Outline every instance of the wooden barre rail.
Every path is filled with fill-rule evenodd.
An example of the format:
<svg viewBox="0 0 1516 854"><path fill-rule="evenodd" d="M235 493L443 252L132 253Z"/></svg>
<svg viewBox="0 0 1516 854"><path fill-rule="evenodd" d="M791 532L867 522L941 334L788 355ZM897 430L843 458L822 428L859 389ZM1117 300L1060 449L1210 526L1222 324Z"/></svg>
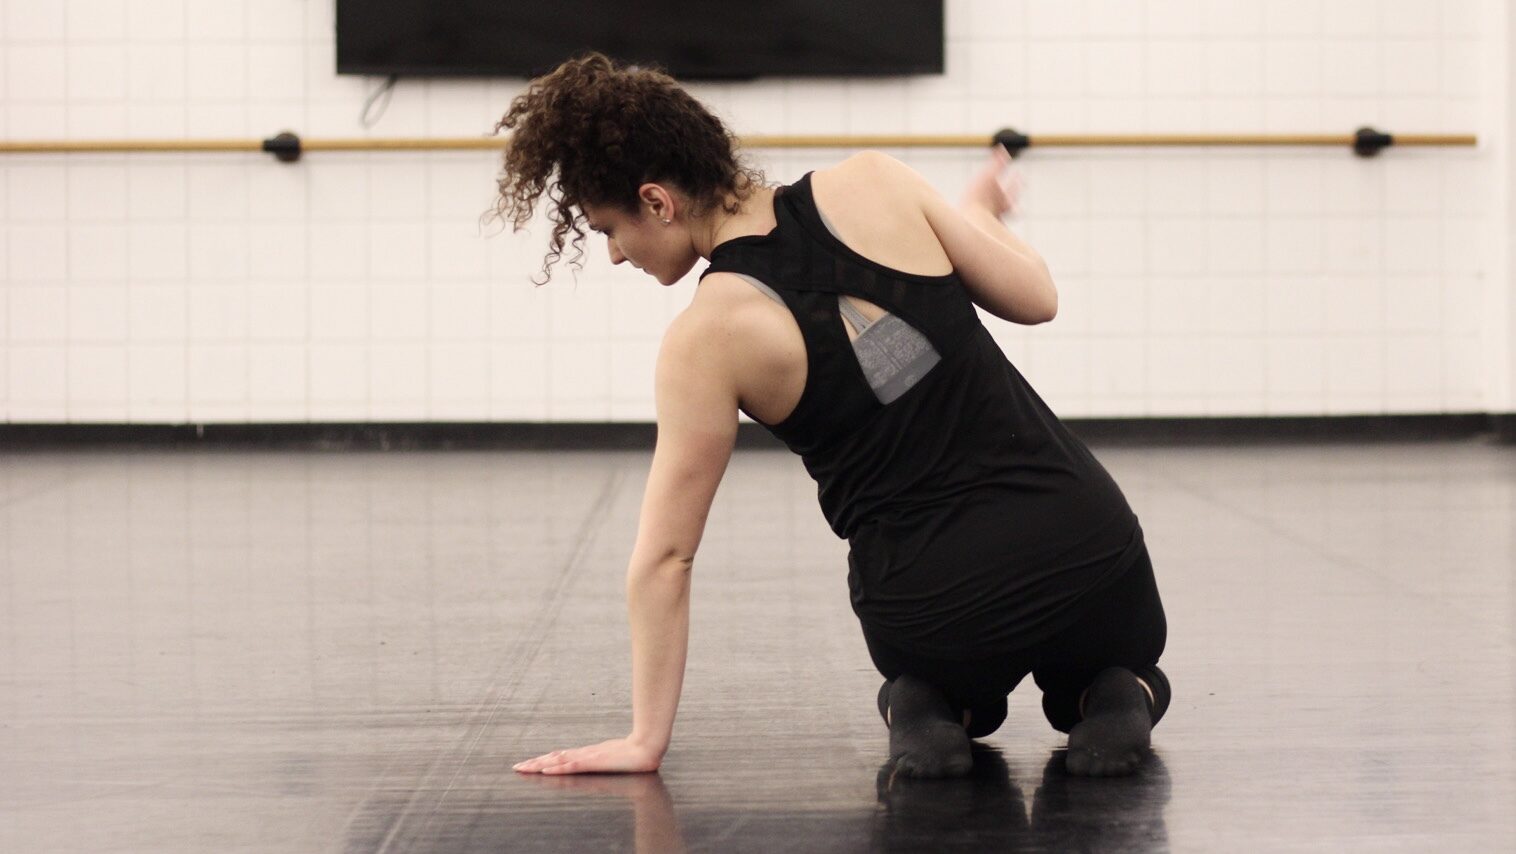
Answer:
<svg viewBox="0 0 1516 854"><path fill-rule="evenodd" d="M1388 146L1477 146L1475 134L1390 134L1364 127L1354 134L1090 134L1084 135L1054 134L1027 136L1008 128L991 136L977 135L756 135L739 138L743 148L975 148L1001 143L1015 156L1027 147L1160 146L1348 146L1361 156L1371 156ZM148 140L0 141L0 153L225 152L230 151L269 152L286 162L297 160L306 151L360 151L501 149L508 145L509 137L451 138L364 138L303 139L286 131L268 140Z"/></svg>

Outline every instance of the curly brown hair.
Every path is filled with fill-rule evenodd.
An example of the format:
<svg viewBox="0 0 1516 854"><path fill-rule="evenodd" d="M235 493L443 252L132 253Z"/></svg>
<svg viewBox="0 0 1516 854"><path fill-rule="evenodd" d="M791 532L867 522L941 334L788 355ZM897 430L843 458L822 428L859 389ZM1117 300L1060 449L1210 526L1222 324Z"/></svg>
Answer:
<svg viewBox="0 0 1516 854"><path fill-rule="evenodd" d="M738 140L719 120L659 67L624 66L593 50L563 63L550 73L532 80L525 92L514 99L494 130L513 129L498 182L500 196L495 207L484 214L481 221L509 219L518 232L531 220L538 198L546 193L552 204L547 213L554 226L539 286L551 279L550 267L562 257L566 234L572 230L575 255L569 263L582 270L583 214L574 209L584 203L612 206L639 217L638 188L645 182L672 183L691 198L692 217L704 217L717 203L730 215L765 182L762 171L747 166L737 154Z"/></svg>

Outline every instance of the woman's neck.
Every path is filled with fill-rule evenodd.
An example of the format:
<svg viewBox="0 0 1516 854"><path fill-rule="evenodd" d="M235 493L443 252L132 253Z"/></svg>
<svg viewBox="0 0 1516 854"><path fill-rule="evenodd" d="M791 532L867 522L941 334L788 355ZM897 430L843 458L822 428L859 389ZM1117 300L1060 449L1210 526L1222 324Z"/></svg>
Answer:
<svg viewBox="0 0 1516 854"><path fill-rule="evenodd" d="M702 257L708 260L715 246L725 241L740 236L769 234L777 225L773 203L775 187L760 187L742 203L736 213L728 214L721 205L716 206L706 228L697 232L696 249Z"/></svg>

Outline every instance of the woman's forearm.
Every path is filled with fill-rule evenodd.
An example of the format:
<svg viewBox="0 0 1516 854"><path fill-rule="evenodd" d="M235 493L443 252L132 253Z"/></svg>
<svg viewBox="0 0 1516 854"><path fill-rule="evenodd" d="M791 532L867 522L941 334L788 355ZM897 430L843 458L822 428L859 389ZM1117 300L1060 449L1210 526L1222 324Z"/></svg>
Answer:
<svg viewBox="0 0 1516 854"><path fill-rule="evenodd" d="M1044 273L1048 272L1046 262L1039 253L1006 225L1004 221L982 205L970 202L962 202L959 207L959 211L972 222L1039 268Z"/></svg>
<svg viewBox="0 0 1516 854"><path fill-rule="evenodd" d="M630 738L649 746L661 755L668 747L681 690L687 656L691 573L689 563L674 562L640 568L635 566L628 570L627 590L632 649L632 688L633 726Z"/></svg>

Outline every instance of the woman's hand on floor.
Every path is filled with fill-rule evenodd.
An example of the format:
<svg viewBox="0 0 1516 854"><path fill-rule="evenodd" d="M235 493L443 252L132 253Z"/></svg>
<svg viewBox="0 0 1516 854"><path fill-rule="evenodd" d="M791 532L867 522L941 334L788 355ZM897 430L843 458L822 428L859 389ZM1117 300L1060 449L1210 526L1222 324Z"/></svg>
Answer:
<svg viewBox="0 0 1516 854"><path fill-rule="evenodd" d="M513 768L522 773L563 774L604 772L621 773L634 773L656 771L661 763L661 753L628 738L618 738L574 749L556 751L516 764Z"/></svg>

